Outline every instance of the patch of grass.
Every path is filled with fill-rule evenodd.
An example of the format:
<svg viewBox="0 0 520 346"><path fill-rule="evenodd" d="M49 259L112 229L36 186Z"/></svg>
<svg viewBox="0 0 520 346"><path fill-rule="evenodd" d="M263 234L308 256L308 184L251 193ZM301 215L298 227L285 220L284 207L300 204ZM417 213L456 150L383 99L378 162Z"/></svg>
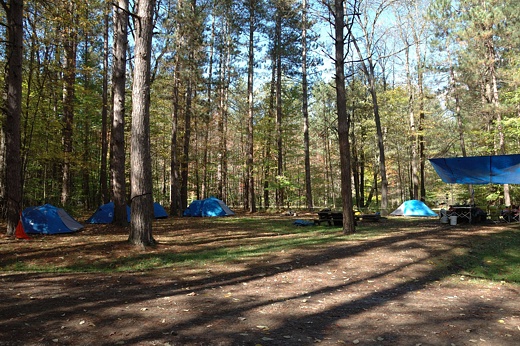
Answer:
<svg viewBox="0 0 520 346"><path fill-rule="evenodd" d="M479 237L471 239L470 244L465 254L460 256L456 256L451 262L452 268L456 268L460 274L464 274L473 277L491 280L513 282L520 283L520 230L511 229L500 233L493 234L487 237Z"/></svg>
<svg viewBox="0 0 520 346"><path fill-rule="evenodd" d="M406 234L412 238L415 231L420 232L424 230L423 224L405 219L394 220L389 224L378 222L362 222L357 228L357 232L350 235L344 235L340 227L323 225L319 226L298 227L292 224L292 219L275 217L258 217L254 216L199 220L189 223L189 228L179 227L174 230L175 221L164 225L161 231L165 241L155 248L150 248L145 251L126 251L123 238L107 238L102 234L103 230L95 230L94 236L79 234L63 240L61 245L52 244L52 238L41 238L41 242L24 243L16 250L0 244L0 272L40 272L44 273L85 272L107 273L145 271L164 268L218 264L243 261L288 251L331 247L353 241L370 241L379 237ZM514 282L520 283L520 230L509 228L504 231L465 237L455 244L458 248L450 256L431 259L441 268L445 268L450 273L492 280ZM116 254L112 254L112 249L125 248ZM37 251L38 255L33 255L31 251ZM78 249L77 253L70 249ZM184 236L178 235L184 232Z"/></svg>

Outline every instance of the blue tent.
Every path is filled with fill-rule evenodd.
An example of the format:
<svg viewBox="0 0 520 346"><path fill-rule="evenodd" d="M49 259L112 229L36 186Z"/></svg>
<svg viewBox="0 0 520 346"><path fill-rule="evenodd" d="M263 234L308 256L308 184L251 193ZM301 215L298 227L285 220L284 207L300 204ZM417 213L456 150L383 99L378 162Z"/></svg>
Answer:
<svg viewBox="0 0 520 346"><path fill-rule="evenodd" d="M109 202L99 207L90 218L86 220L86 223L97 224L107 224L112 223L114 215L114 202ZM131 207L127 206L127 221L130 222L130 208Z"/></svg>
<svg viewBox="0 0 520 346"><path fill-rule="evenodd" d="M202 216L202 212L201 209L203 201L204 200L195 200L191 202L187 209L183 212L183 216Z"/></svg>
<svg viewBox="0 0 520 346"><path fill-rule="evenodd" d="M214 197L210 197L202 200L194 200L184 212L182 216L205 217L228 216L236 214L222 201Z"/></svg>
<svg viewBox="0 0 520 346"><path fill-rule="evenodd" d="M114 205L113 201L103 205L99 207L89 219L87 219L86 223L97 224L107 224L112 223L114 214ZM154 201L154 218L167 218L168 215L164 208L158 203ZM130 222L131 215L131 208L127 205L127 221Z"/></svg>
<svg viewBox="0 0 520 346"><path fill-rule="evenodd" d="M166 218L168 217L168 213L166 211L158 202L154 202L154 217L157 219L162 218Z"/></svg>
<svg viewBox="0 0 520 346"><path fill-rule="evenodd" d="M430 217L439 216L435 212L431 210L428 206L421 201L417 200L408 200L401 204L402 205L389 215L398 216L403 216L424 217Z"/></svg>
<svg viewBox="0 0 520 346"><path fill-rule="evenodd" d="M480 156L466 157L444 158L437 158L429 160L436 171L442 180L447 183L470 184L520 184L520 154L512 155Z"/></svg>
<svg viewBox="0 0 520 346"><path fill-rule="evenodd" d="M83 226L68 214L64 209L58 208L50 204L44 204L46 205L25 208L22 212L22 219L21 219L25 232L29 234L33 233L46 234L50 234L71 233L79 230L83 228Z"/></svg>

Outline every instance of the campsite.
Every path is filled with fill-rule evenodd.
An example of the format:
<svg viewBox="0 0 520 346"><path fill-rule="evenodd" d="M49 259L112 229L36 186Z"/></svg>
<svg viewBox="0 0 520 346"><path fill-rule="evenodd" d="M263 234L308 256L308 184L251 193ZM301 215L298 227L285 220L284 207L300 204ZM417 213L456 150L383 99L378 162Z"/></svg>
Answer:
<svg viewBox="0 0 520 346"><path fill-rule="evenodd" d="M520 337L520 234L520 53L520 1L435 0L419 1L193 1L125 0L105 1L5 0L0 11L2 82L0 155L0 223L6 234L0 238L0 346L100 345L179 346L247 345L484 346L516 346Z"/></svg>
<svg viewBox="0 0 520 346"><path fill-rule="evenodd" d="M86 224L83 230L69 234L32 235L30 240L0 239L1 272L0 345L256 345L491 345L514 346L520 338L520 326L518 272L519 228L516 223L453 226L440 223L438 218L388 217L375 222L359 222L357 234L345 236L339 227L326 225L302 227L292 225L296 219L313 219L315 214L305 213L295 216L241 213L228 217L180 217L155 220L153 229L158 245L139 252L127 242L128 231L109 224ZM516 267L516 282L503 279L512 267Z"/></svg>

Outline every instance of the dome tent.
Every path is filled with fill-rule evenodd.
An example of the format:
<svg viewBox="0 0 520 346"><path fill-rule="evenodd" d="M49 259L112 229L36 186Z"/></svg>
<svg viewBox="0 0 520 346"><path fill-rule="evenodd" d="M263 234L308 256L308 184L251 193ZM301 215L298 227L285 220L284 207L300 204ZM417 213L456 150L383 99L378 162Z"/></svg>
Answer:
<svg viewBox="0 0 520 346"><path fill-rule="evenodd" d="M401 216L422 217L432 217L439 216L435 212L431 210L428 206L421 201L417 200L408 200L401 204L397 209L393 211L390 215L395 216Z"/></svg>
<svg viewBox="0 0 520 346"><path fill-rule="evenodd" d="M30 234L50 234L71 233L79 230L83 228L83 225L78 222L67 213L64 209L56 207L50 204L45 204L45 205L33 207L29 207L23 210L21 220L25 233Z"/></svg>
<svg viewBox="0 0 520 346"><path fill-rule="evenodd" d="M114 215L114 202L110 202L100 206L89 219L87 219L86 223L95 224L107 224L112 223ZM131 207L127 206L127 221L130 222L130 208Z"/></svg>
<svg viewBox="0 0 520 346"><path fill-rule="evenodd" d="M183 213L183 216L202 217L230 216L235 214L223 201L214 197L210 197L202 200L194 200Z"/></svg>
<svg viewBox="0 0 520 346"><path fill-rule="evenodd" d="M153 206L154 208L154 218L158 219L163 218L167 218L168 216L168 214L162 205L155 201Z"/></svg>
<svg viewBox="0 0 520 346"><path fill-rule="evenodd" d="M114 214L114 202L109 202L99 207L89 219L87 219L86 223L97 224L107 224L112 223ZM161 218L167 218L168 216L166 211L158 202L154 202L153 209L154 207L154 218L158 219ZM127 205L127 221L130 222L131 214L131 208Z"/></svg>

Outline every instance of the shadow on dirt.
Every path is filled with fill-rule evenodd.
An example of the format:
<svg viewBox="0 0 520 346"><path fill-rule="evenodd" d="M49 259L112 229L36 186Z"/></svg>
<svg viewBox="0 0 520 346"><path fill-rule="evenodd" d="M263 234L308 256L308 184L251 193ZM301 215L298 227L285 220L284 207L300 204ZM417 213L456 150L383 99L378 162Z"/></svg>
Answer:
<svg viewBox="0 0 520 346"><path fill-rule="evenodd" d="M450 227L431 221L420 223L382 223L389 231L382 237L343 242L325 246L309 246L288 251L282 250L239 261L191 266L184 265L143 272L100 274L45 274L13 273L0 276L0 345L309 345L319 343L323 345L351 344L370 345L466 345L491 341L496 345L514 345L520 338L520 319L517 302L518 285L467 281L467 276L460 276L457 262L470 260L482 264L486 260L472 258L471 244L492 240L505 232L519 232L505 227L469 225ZM118 265L153 259L160 263L189 261L204 251L229 251L230 242L234 242L238 250L252 244L271 246L265 239L284 235L257 233L252 230L232 229L203 220L201 224L177 225L175 229L164 222L155 234L161 245L149 253L140 253L123 244L125 233L116 235L121 239L107 240L103 233L106 229L89 230L81 237L68 237L69 244L48 248L18 247L16 253L2 252L1 267L12 266L18 261L58 261L69 256L85 256L86 267L111 265L103 256L119 250ZM98 243L89 243L86 238L100 237ZM330 233L337 234L340 230L331 228Z"/></svg>

